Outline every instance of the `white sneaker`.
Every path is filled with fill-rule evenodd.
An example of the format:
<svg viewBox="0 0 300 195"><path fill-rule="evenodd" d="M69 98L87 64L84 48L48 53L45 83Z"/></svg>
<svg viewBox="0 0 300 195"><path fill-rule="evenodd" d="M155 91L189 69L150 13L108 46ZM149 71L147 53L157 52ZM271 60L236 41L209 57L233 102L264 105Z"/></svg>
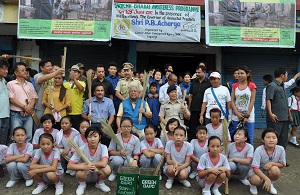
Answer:
<svg viewBox="0 0 300 195"><path fill-rule="evenodd" d="M71 177L72 176L75 176L76 172L76 170L75 172L74 170L70 172Z"/></svg>
<svg viewBox="0 0 300 195"><path fill-rule="evenodd" d="M6 185L7 188L10 188L16 185L19 181L20 180L9 180L7 184Z"/></svg>
<svg viewBox="0 0 300 195"><path fill-rule="evenodd" d="M38 185L32 192L33 195L35 195L39 194L43 191L49 187L45 184L38 184Z"/></svg>
<svg viewBox="0 0 300 195"><path fill-rule="evenodd" d="M249 186L250 184L250 182L246 179L242 179L240 180L244 185Z"/></svg>
<svg viewBox="0 0 300 195"><path fill-rule="evenodd" d="M181 183L186 187L191 187L191 185L189 181L187 180L181 180L180 183Z"/></svg>
<svg viewBox="0 0 300 195"><path fill-rule="evenodd" d="M29 187L33 185L33 179L28 179L30 180L26 180L25 183L26 187Z"/></svg>
<svg viewBox="0 0 300 195"><path fill-rule="evenodd" d="M271 194L276 195L277 193L277 191L274 187L272 183L271 185L270 192Z"/></svg>
<svg viewBox="0 0 300 195"><path fill-rule="evenodd" d="M190 179L194 179L197 175L198 173L195 171L191 172L191 174L189 176Z"/></svg>
<svg viewBox="0 0 300 195"><path fill-rule="evenodd" d="M165 185L166 189L171 189L174 181L175 180L167 179L167 181Z"/></svg>
<svg viewBox="0 0 300 195"><path fill-rule="evenodd" d="M55 186L56 190L55 191L55 195L59 195L63 194L64 189L63 191L63 185L61 184L56 184Z"/></svg>
<svg viewBox="0 0 300 195"><path fill-rule="evenodd" d="M72 171L72 170L67 169L66 174L70 174Z"/></svg>
<svg viewBox="0 0 300 195"><path fill-rule="evenodd" d="M110 188L103 182L104 183L96 183L95 186L96 188L100 189L104 192L110 192Z"/></svg>
<svg viewBox="0 0 300 195"><path fill-rule="evenodd" d="M76 195L83 195L86 188L86 185L79 185L76 191Z"/></svg>
<svg viewBox="0 0 300 195"><path fill-rule="evenodd" d="M160 174L159 176L159 180L161 181L162 180L162 176Z"/></svg>
<svg viewBox="0 0 300 195"><path fill-rule="evenodd" d="M222 195L219 191L218 189L214 189L216 190L212 190L212 193L215 195Z"/></svg>
<svg viewBox="0 0 300 195"><path fill-rule="evenodd" d="M112 173L111 173L109 177L108 176L108 181L112 182L113 181L116 179L117 175L116 175Z"/></svg>
<svg viewBox="0 0 300 195"><path fill-rule="evenodd" d="M209 191L202 190L202 194L205 195L211 195L211 192Z"/></svg>
<svg viewBox="0 0 300 195"><path fill-rule="evenodd" d="M250 191L252 195L257 195L258 194L257 187L253 185L250 185Z"/></svg>

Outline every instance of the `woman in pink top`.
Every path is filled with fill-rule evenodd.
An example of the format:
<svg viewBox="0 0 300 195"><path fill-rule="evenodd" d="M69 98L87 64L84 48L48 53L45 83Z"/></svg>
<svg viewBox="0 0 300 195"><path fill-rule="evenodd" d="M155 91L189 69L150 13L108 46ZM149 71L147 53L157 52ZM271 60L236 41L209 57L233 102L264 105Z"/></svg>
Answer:
<svg viewBox="0 0 300 195"><path fill-rule="evenodd" d="M254 130L255 122L254 105L256 93L256 89L257 89L256 85L253 83L252 78L250 71L247 66L243 66L238 68L238 74L239 82L233 84L232 87L232 92L231 97L232 107L234 111L232 118L234 130L237 126L239 122L239 121L243 121L244 125L248 132L249 138L252 145L254 144Z"/></svg>

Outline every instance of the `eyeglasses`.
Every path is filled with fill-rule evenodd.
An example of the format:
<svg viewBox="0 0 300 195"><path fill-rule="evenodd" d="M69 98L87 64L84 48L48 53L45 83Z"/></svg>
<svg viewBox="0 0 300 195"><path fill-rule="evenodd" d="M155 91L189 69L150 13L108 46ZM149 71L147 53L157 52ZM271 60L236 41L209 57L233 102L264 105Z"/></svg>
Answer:
<svg viewBox="0 0 300 195"><path fill-rule="evenodd" d="M132 126L121 126L122 129L127 129L128 130L132 128Z"/></svg>

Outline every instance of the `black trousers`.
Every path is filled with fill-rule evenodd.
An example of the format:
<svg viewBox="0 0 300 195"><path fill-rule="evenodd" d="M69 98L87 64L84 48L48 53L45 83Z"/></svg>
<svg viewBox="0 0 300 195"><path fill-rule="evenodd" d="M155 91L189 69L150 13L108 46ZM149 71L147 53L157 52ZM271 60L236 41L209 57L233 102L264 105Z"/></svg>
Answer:
<svg viewBox="0 0 300 195"><path fill-rule="evenodd" d="M190 142L191 140L196 138L196 134L195 131L197 126L200 125L199 121L200 115L200 111L191 111L191 114L189 124L189 129L187 133L188 135L188 141Z"/></svg>

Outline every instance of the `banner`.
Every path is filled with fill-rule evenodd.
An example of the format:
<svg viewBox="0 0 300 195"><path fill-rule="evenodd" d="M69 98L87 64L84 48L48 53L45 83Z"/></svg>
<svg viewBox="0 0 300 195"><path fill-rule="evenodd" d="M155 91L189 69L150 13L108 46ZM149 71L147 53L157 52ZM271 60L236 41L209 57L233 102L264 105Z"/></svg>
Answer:
<svg viewBox="0 0 300 195"><path fill-rule="evenodd" d="M23 0L19 2L19 10L18 33L18 38L39 39L83 40L104 41L110 40L111 12L111 1L105 0L32 0Z"/></svg>
<svg viewBox="0 0 300 195"><path fill-rule="evenodd" d="M118 3L114 2L112 10L111 36L112 38L133 40L150 41L177 42L200 42L201 27L200 6L175 5L171 4L158 4Z"/></svg>
<svg viewBox="0 0 300 195"><path fill-rule="evenodd" d="M206 0L205 4L206 12L206 44L213 46L230 46L253 47L274 47L293 48L295 45L295 27L296 13L295 0L262 0L255 2L252 0Z"/></svg>

